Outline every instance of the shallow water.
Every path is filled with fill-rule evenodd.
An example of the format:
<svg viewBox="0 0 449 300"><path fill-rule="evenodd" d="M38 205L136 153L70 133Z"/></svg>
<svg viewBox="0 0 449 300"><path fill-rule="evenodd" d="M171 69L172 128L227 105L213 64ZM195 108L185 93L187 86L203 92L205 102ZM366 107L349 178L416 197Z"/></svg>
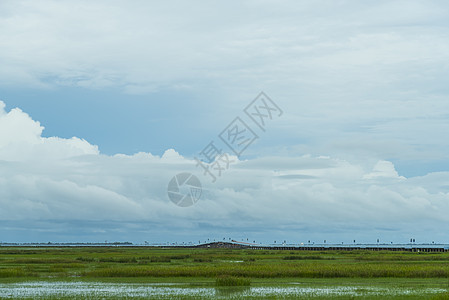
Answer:
<svg viewBox="0 0 449 300"><path fill-rule="evenodd" d="M0 298L12 298L16 299L25 298L41 299L65 297L82 298L128 298L143 298L164 299L190 297L201 299L227 299L258 298L272 297L281 298L325 297L342 296L375 296L426 295L446 292L446 289L430 288L413 289L407 288L387 288L377 287L355 286L309 287L296 284L278 286L230 287L186 287L182 284L168 283L113 283L91 282L27 282L23 283L14 283L0 284Z"/></svg>

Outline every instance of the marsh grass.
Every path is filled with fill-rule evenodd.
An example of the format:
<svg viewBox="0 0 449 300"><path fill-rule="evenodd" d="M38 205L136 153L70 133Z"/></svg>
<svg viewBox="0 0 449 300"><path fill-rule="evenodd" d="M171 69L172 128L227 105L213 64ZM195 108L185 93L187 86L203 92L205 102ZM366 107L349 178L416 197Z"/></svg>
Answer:
<svg viewBox="0 0 449 300"><path fill-rule="evenodd" d="M445 293L433 296L433 297L429 299L434 300L449 300L449 292L447 293Z"/></svg>
<svg viewBox="0 0 449 300"><path fill-rule="evenodd" d="M5 269L0 269L0 278L22 277L30 277L37 276L37 274L27 271L21 268L7 268Z"/></svg>
<svg viewBox="0 0 449 300"><path fill-rule="evenodd" d="M99 262L103 263L104 262L120 263L137 263L137 259L134 257L101 257L103 258L99 258L98 261Z"/></svg>
<svg viewBox="0 0 449 300"><path fill-rule="evenodd" d="M202 262L202 263L206 262L210 262L214 261L210 258L203 258L199 257L201 258L195 258L194 257L193 262Z"/></svg>
<svg viewBox="0 0 449 300"><path fill-rule="evenodd" d="M448 269L441 266L425 265L381 264L383 265L373 264L317 264L308 262L300 264L247 264L243 263L239 264L221 264L209 265L205 264L197 265L184 265L150 266L140 267L130 266L103 268L85 272L81 275L88 277L214 277L221 274L231 276L237 276L259 278L282 278L287 277L310 278L377 278L381 277L404 278L443 278L448 277Z"/></svg>
<svg viewBox="0 0 449 300"><path fill-rule="evenodd" d="M249 278L365 278L449 278L449 253L423 253L376 251L297 251L207 249L189 249L177 248L173 249L120 247L87 247L58 249L50 248L28 249L0 248L0 277L20 277L30 276L67 278L80 277L88 278L153 277L164 277L183 278L196 277L215 278L222 275Z"/></svg>
<svg viewBox="0 0 449 300"><path fill-rule="evenodd" d="M227 276L223 275L225 276L220 276L216 278L215 282L215 286L250 286L251 282L252 281L248 278L237 277L231 276Z"/></svg>
<svg viewBox="0 0 449 300"><path fill-rule="evenodd" d="M65 263L74 263L78 262L74 259L56 258L18 258L16 259L12 259L6 260L2 263L24 264L46 264Z"/></svg>
<svg viewBox="0 0 449 300"><path fill-rule="evenodd" d="M336 258L329 258L321 256L316 255L302 256L295 255L293 256L287 256L283 257L283 260L324 260L322 259L332 260Z"/></svg>
<svg viewBox="0 0 449 300"><path fill-rule="evenodd" d="M171 258L166 256L152 256L149 261L153 263L169 263L171 262Z"/></svg>

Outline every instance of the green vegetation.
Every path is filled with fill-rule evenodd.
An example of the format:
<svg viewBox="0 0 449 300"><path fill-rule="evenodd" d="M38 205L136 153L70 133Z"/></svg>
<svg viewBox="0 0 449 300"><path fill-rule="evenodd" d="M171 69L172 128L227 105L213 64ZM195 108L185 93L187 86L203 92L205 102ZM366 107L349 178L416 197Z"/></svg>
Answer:
<svg viewBox="0 0 449 300"><path fill-rule="evenodd" d="M248 278L236 277L232 276L228 276L224 275L225 276L220 276L216 278L215 285L218 286L250 286L251 282L252 281Z"/></svg>
<svg viewBox="0 0 449 300"><path fill-rule="evenodd" d="M306 262L301 264L247 263L234 264L224 263L217 263L203 266L189 264L164 266L156 265L140 266L136 267L132 266L119 266L100 268L91 271L83 272L81 276L96 277L214 277L222 274L232 276L260 278L274 278L285 277L308 278L337 278L344 277L363 278L386 277L423 278L429 278L448 277L449 271L447 266L431 264L374 264L356 263L352 264L333 263L319 264L311 262Z"/></svg>
<svg viewBox="0 0 449 300"><path fill-rule="evenodd" d="M435 296L430 299L432 300L449 300L449 293L443 293L445 294L440 294Z"/></svg>
<svg viewBox="0 0 449 300"><path fill-rule="evenodd" d="M215 278L221 275L249 278L381 278L449 278L449 253L432 253L349 251L327 251L317 252L300 251L205 249L191 249L177 248L163 249L159 248L117 247L90 247L81 248L0 248L0 277L33 277L44 278L53 277L66 278L77 277L94 278L117 277L198 277Z"/></svg>
<svg viewBox="0 0 449 300"><path fill-rule="evenodd" d="M412 294L408 295L399 294L390 299L448 299L449 279L449 253L425 253L374 251L303 251L211 249L116 247L35 248L0 248L0 284L11 284L25 282L105 282L117 284L128 283L148 284L152 283L165 284L172 283L181 284L182 288L208 287L215 288L216 295L227 295L236 289L237 293L249 293L248 289L269 286L283 287L288 286L299 287L349 287L354 295L363 299L380 299L375 295L406 288ZM426 291L418 297L412 296L415 290ZM315 296L316 299L327 299L331 296ZM341 297L333 294L332 299ZM340 298L347 299L347 295Z"/></svg>

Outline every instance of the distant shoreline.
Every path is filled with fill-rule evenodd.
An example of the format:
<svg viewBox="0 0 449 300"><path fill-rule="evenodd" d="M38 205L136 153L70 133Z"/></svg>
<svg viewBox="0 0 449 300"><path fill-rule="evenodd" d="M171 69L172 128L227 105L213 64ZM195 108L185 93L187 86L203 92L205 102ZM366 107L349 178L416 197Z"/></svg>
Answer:
<svg viewBox="0 0 449 300"><path fill-rule="evenodd" d="M412 243L404 244L319 244L286 244L278 245L274 244L266 245L260 244L260 245L234 241L232 242L216 242L197 244L134 244L130 242L95 243L54 243L50 242L46 243L0 243L0 247L33 247L37 248L60 247L117 247L156 248L213 248L236 249L271 250L325 251L327 250L342 251L353 251L357 250L376 251L397 251L420 252L449 252L449 244L431 244L427 243L419 244Z"/></svg>

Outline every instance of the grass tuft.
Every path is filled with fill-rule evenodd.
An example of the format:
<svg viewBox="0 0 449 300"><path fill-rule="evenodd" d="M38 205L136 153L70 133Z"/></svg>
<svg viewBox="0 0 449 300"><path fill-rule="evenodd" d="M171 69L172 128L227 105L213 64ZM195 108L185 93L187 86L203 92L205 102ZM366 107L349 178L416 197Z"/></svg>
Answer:
<svg viewBox="0 0 449 300"><path fill-rule="evenodd" d="M216 286L250 286L251 282L252 281L248 278L239 277L223 275L224 276L217 277L215 283Z"/></svg>
<svg viewBox="0 0 449 300"><path fill-rule="evenodd" d="M0 269L0 278L22 277L30 277L35 275L33 274L24 270L20 268L9 268L5 269Z"/></svg>

